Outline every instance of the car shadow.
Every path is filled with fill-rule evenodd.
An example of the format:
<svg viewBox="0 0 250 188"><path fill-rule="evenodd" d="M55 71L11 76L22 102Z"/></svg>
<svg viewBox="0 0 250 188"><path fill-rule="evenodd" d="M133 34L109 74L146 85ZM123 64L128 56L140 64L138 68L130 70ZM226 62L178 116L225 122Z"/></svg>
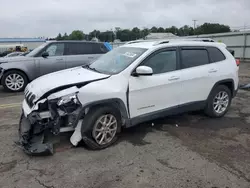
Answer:
<svg viewBox="0 0 250 188"><path fill-rule="evenodd" d="M204 134L204 138L210 135L211 137L211 132L215 133L223 129L231 128L235 127L240 128L242 132L249 132L250 128L246 122L239 118L230 118L226 117L218 118L211 118L206 116L201 112L193 112L191 113L186 113L173 116L169 116L165 118L162 118L140 124L130 128L123 128L121 132L118 136L118 140L110 147L113 147L123 142L128 142L135 146L144 146L152 143L146 140L145 139L146 135L153 132L160 131L166 133L166 136L172 136L178 138L182 140L183 136L192 138L193 137L197 137L197 134ZM60 141L55 144L56 151L59 152L73 148L74 148L69 141L72 133L64 133L60 135ZM83 147L87 150L91 150L83 143L85 142L81 141L76 148Z"/></svg>
<svg viewBox="0 0 250 188"><path fill-rule="evenodd" d="M23 94L23 90L22 92L13 92L5 91L3 87L1 85L0 87L0 98L4 97L17 96L18 96Z"/></svg>
<svg viewBox="0 0 250 188"><path fill-rule="evenodd" d="M213 133L230 128L240 128L242 132L249 132L250 129L248 124L241 118L231 118L227 117L217 118L211 118L204 115L203 112L197 111L198 112L185 113L173 116L169 116L165 118L162 118L140 124L131 128L123 129L119 136L119 138L116 144L126 141L136 146L141 146L151 144L150 142L144 140L145 136L149 133L157 131L165 132L168 137L170 135L181 139L183 134L190 134L195 136L195 133L199 133L201 132L205 134L213 132Z"/></svg>

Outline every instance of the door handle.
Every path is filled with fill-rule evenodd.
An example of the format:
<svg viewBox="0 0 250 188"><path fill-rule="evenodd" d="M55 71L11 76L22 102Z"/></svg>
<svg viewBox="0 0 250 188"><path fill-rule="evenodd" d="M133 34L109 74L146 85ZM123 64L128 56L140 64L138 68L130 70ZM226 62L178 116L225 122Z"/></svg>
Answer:
<svg viewBox="0 0 250 188"><path fill-rule="evenodd" d="M214 73L218 71L215 69L211 69L207 72L212 73Z"/></svg>
<svg viewBox="0 0 250 188"><path fill-rule="evenodd" d="M94 57L88 57L88 59L94 59Z"/></svg>
<svg viewBox="0 0 250 188"><path fill-rule="evenodd" d="M57 58L58 59L55 59L59 61L60 59L60 61L64 59L62 58Z"/></svg>
<svg viewBox="0 0 250 188"><path fill-rule="evenodd" d="M172 81L179 80L180 78L181 77L173 76L171 77L167 80Z"/></svg>

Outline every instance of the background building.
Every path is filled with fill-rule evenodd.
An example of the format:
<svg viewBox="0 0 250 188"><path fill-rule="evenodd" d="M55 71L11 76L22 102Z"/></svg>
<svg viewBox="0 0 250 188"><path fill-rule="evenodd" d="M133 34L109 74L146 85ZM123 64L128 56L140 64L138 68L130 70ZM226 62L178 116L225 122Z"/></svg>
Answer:
<svg viewBox="0 0 250 188"><path fill-rule="evenodd" d="M151 33L144 38L147 40L153 40L171 38L176 38L177 36L171 33Z"/></svg>
<svg viewBox="0 0 250 188"><path fill-rule="evenodd" d="M239 32L229 32L225 33L209 34L204 35L188 36L191 38L195 37L206 38L212 38L214 41L219 42L225 43L229 49L231 49L235 51L235 57L237 58L246 59L250 59L250 31L241 31Z"/></svg>
<svg viewBox="0 0 250 188"><path fill-rule="evenodd" d="M4 49L4 46L9 47L7 46L17 45L21 46L26 47L29 49L27 50L31 50L37 47L47 41L45 39L37 38L0 38L0 49L1 47L0 51L3 51L7 49Z"/></svg>

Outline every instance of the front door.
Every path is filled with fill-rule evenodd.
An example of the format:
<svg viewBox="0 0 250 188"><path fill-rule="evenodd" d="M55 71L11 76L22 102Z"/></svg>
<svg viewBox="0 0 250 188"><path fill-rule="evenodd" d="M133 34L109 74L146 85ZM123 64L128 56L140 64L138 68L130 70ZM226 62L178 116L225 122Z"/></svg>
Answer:
<svg viewBox="0 0 250 188"><path fill-rule="evenodd" d="M176 49L166 49L155 52L151 55L144 61L140 65L151 67L153 70L153 75L149 76L139 76L137 77L131 76L129 80L129 103L130 117L132 118L137 117L143 115L148 115L151 113L159 113L168 109L172 107L177 107L179 103L179 98L181 87L179 83L181 79L180 76L180 72L178 69L178 63L177 53Z"/></svg>
<svg viewBox="0 0 250 188"><path fill-rule="evenodd" d="M52 44L48 46L45 50L45 52L48 52L49 56L45 58L41 57L39 57L39 58L40 76L53 72L65 69L66 67L66 63L64 53L64 43L52 43Z"/></svg>

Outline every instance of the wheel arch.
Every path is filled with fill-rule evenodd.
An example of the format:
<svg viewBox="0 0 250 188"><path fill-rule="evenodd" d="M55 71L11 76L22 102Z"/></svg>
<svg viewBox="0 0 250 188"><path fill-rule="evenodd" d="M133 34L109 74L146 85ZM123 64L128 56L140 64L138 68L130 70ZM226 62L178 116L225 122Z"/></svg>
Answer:
<svg viewBox="0 0 250 188"><path fill-rule="evenodd" d="M29 77L24 70L19 69L15 68L10 68L12 69L8 69L3 71L3 75L4 75L9 72L12 71L18 71L25 75L28 81L29 82L30 82L30 78ZM2 75L1 82L2 84L3 79L2 81L3 76Z"/></svg>
<svg viewBox="0 0 250 188"><path fill-rule="evenodd" d="M216 87L220 85L224 85L228 87L231 92L232 96L234 96L235 90L234 80L232 79L223 79L225 80L221 80L215 83L210 92L207 98L207 101L212 92Z"/></svg>
<svg viewBox="0 0 250 188"><path fill-rule="evenodd" d="M125 104L122 100L123 99L117 98L113 98L109 99L100 100L92 102L91 102L83 106L83 111L84 113L86 109L88 109L98 106L110 106L115 108L119 111L121 116L125 121L126 126L128 123L129 125L129 114L127 108Z"/></svg>

